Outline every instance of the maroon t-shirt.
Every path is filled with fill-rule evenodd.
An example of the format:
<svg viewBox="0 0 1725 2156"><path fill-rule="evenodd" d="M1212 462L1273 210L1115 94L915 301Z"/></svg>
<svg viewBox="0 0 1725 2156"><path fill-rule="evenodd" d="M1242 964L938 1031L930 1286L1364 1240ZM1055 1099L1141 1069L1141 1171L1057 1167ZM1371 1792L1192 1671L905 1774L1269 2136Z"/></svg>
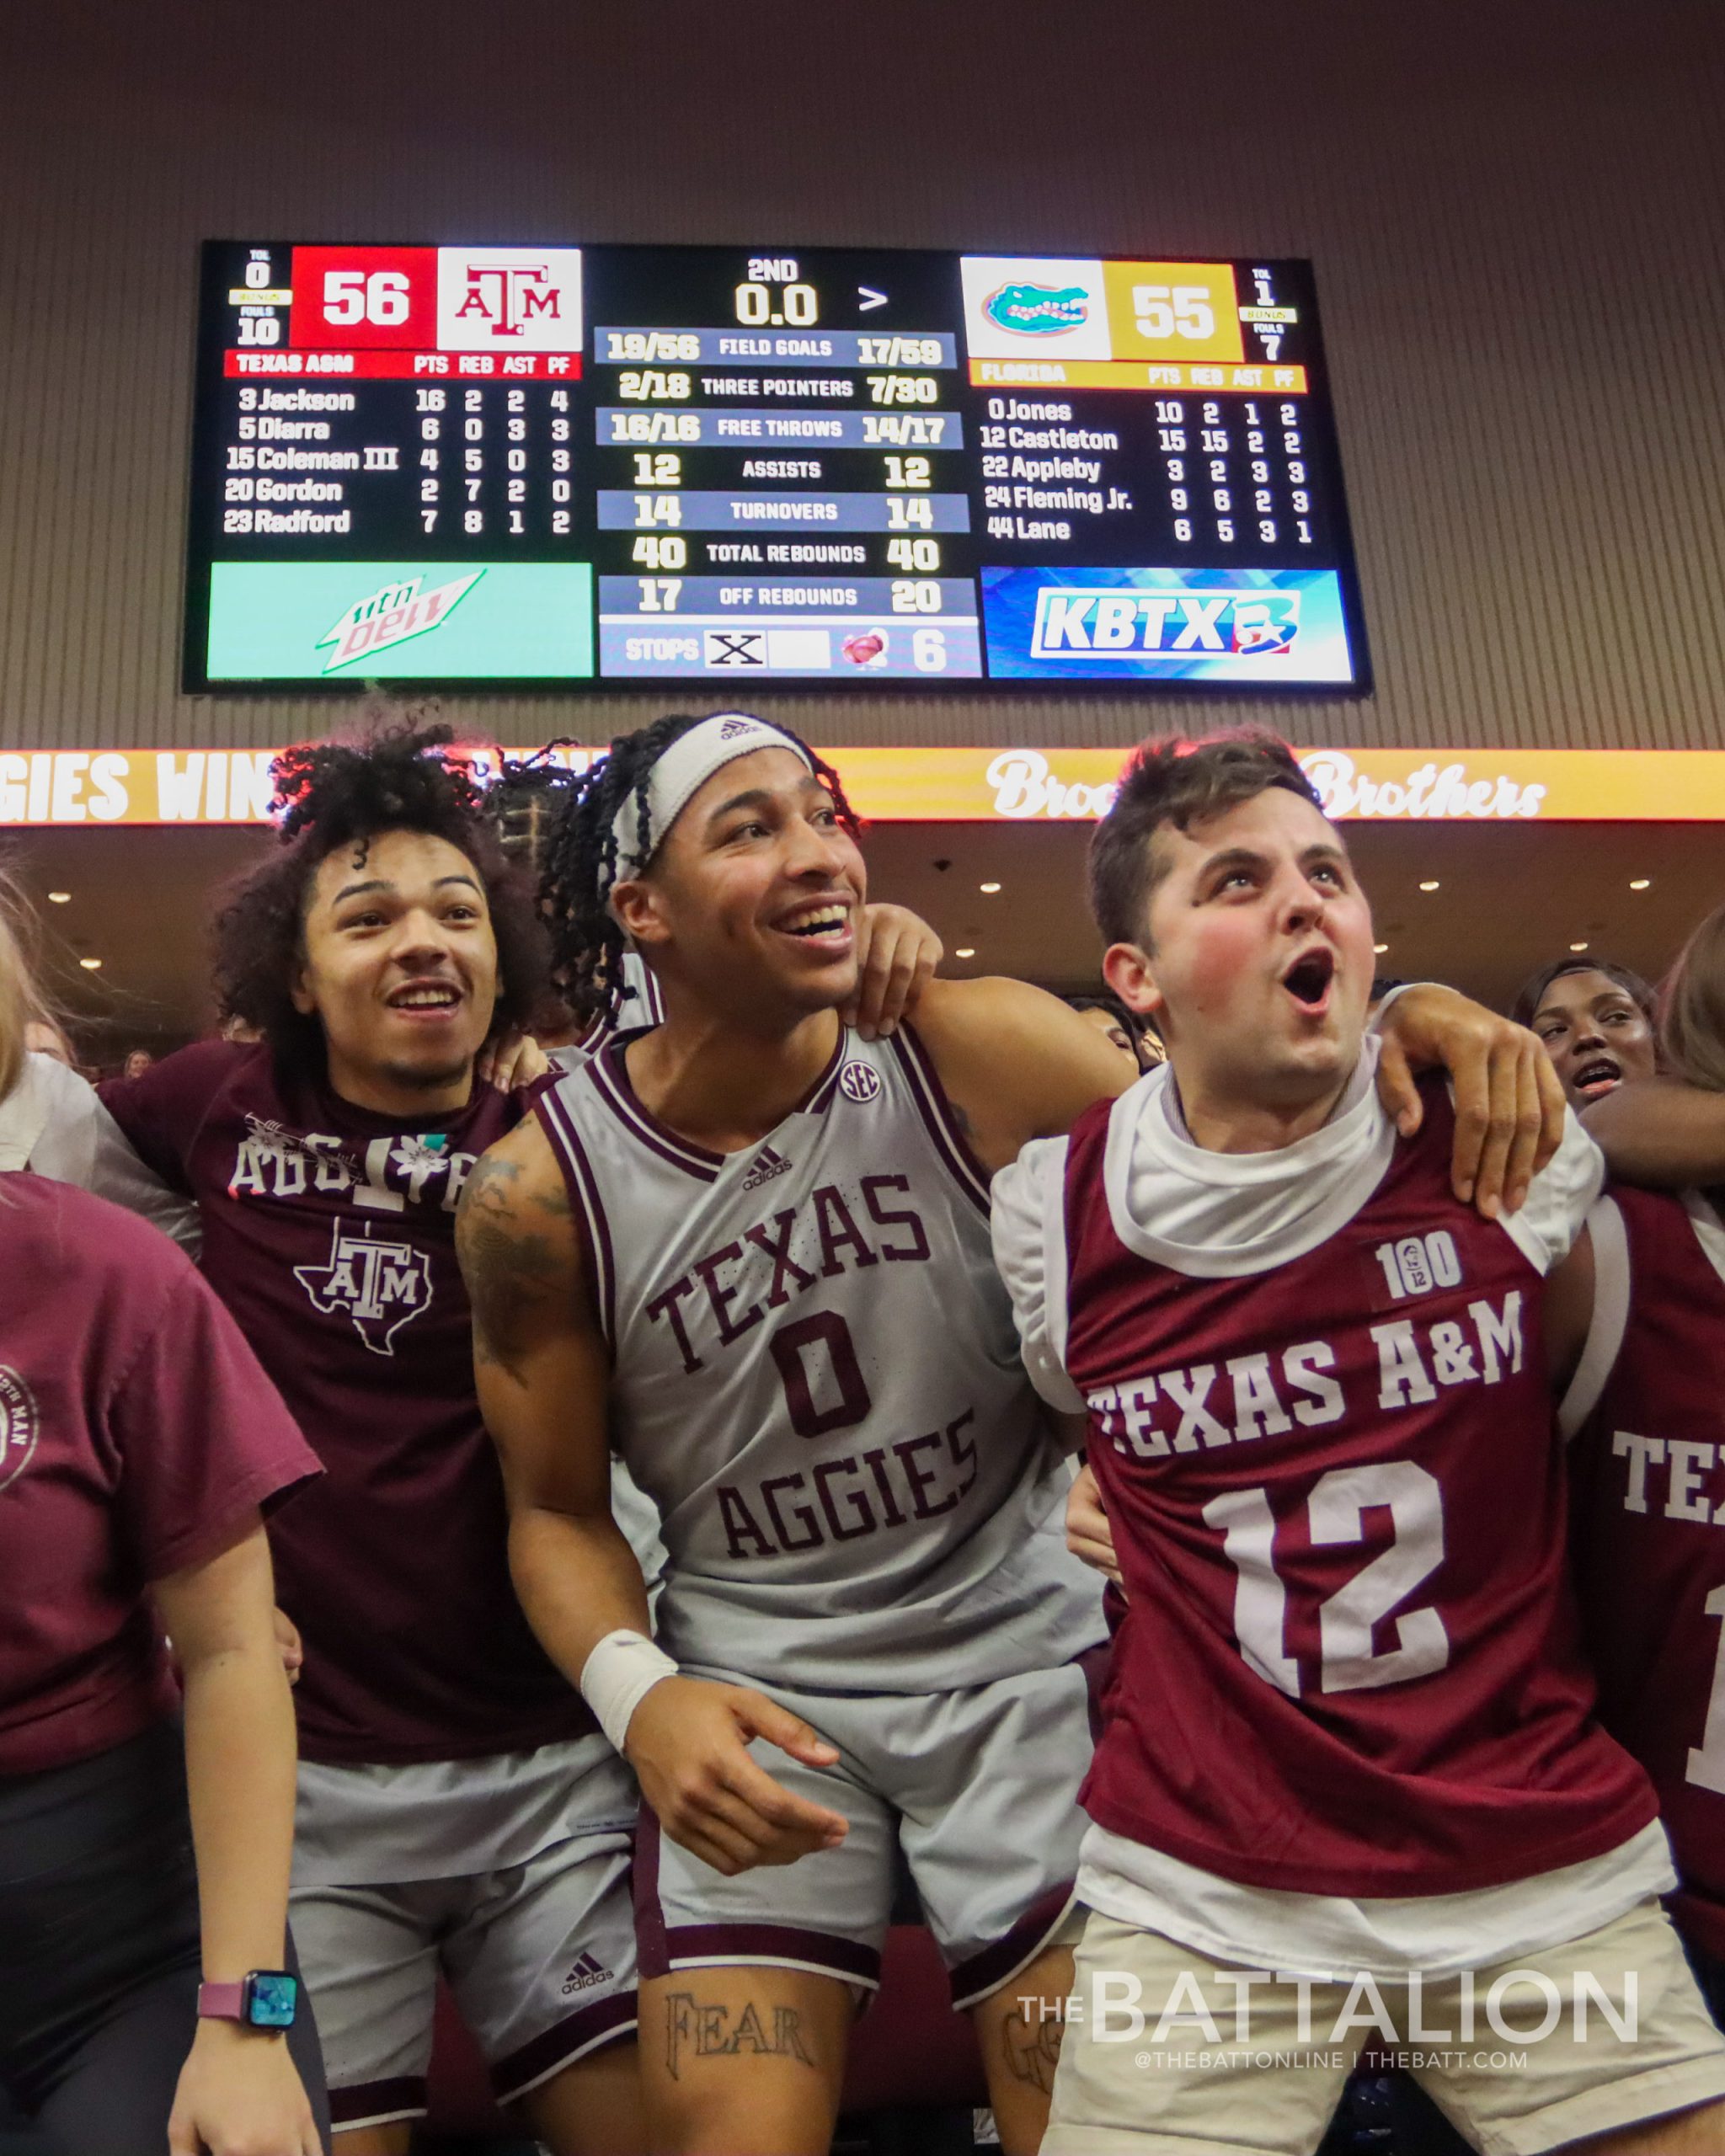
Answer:
<svg viewBox="0 0 1725 2156"><path fill-rule="evenodd" d="M156 1230L83 1191L20 1171L0 1178L0 1774L24 1774L68 1764L130 1739L174 1707L178 1692L146 1586L219 1552L246 1515L318 1473L318 1465L232 1321L181 1253Z"/></svg>
<svg viewBox="0 0 1725 2156"><path fill-rule="evenodd" d="M268 1370L326 1470L323 1482L271 1530L280 1602L302 1630L307 1656L297 1695L302 1754L330 1764L409 1764L532 1748L592 1728L586 1706L538 1646L512 1591L501 1474L478 1407L473 1368L470 1309L454 1250L455 1203L477 1157L520 1120L525 1102L482 1086L456 1114L403 1121L352 1106L323 1083L281 1083L268 1049L213 1043L171 1054L139 1078L103 1086L103 1100L143 1160L200 1206L203 1270Z"/></svg>

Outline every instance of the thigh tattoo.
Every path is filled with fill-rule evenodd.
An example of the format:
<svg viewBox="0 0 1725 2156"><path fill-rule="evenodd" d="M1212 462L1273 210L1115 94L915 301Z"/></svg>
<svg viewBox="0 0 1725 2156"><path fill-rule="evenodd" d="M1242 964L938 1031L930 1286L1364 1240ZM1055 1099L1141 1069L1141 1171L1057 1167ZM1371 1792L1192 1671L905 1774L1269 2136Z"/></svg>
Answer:
<svg viewBox="0 0 1725 2156"><path fill-rule="evenodd" d="M680 2078L681 2066L690 2058L783 2057L813 2068L816 2063L806 2044L800 2011L793 2006L745 1999L739 2008L704 2001L692 1992L673 1992L665 1998L665 2058L672 2079Z"/></svg>

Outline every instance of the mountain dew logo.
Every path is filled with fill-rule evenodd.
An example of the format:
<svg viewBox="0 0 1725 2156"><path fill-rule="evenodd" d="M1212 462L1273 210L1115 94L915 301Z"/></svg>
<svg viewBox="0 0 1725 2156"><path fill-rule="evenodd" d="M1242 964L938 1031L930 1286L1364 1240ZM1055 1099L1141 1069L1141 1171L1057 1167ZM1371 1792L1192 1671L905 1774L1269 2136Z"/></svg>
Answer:
<svg viewBox="0 0 1725 2156"><path fill-rule="evenodd" d="M991 322L1007 331L1030 335L1055 334L1083 325L1088 316L1088 296L1082 286L1053 287L1037 284L1013 283L999 287L984 301L984 312Z"/></svg>
<svg viewBox="0 0 1725 2156"><path fill-rule="evenodd" d="M485 573L483 568L453 579L429 590L423 590L424 577L414 577L389 583L354 603L317 642L318 648L334 646L322 670L324 675L438 627Z"/></svg>

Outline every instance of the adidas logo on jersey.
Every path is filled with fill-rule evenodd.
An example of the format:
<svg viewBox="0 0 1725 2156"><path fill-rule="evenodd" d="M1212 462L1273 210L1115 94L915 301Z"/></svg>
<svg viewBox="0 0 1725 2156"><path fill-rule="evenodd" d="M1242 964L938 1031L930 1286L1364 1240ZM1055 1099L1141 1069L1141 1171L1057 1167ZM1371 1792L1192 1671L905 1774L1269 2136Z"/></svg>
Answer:
<svg viewBox="0 0 1725 2156"><path fill-rule="evenodd" d="M569 1972L562 1986L562 1996L569 1997L597 1985L614 1982L613 1972L599 1962L590 1952L584 1951Z"/></svg>
<svg viewBox="0 0 1725 2156"><path fill-rule="evenodd" d="M793 1164L777 1154L772 1147L766 1145L762 1148L751 1164L741 1186L742 1191L748 1192L759 1187L772 1179L790 1171Z"/></svg>

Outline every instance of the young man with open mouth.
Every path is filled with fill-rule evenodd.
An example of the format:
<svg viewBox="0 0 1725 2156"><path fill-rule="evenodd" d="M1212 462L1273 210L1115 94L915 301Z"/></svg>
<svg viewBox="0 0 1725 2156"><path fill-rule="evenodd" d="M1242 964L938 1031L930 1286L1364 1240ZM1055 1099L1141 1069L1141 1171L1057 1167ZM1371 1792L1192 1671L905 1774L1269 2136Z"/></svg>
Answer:
<svg viewBox="0 0 1725 2156"><path fill-rule="evenodd" d="M1091 887L1111 986L1160 1024L1171 1062L996 1178L996 1241L1032 1375L1053 1406L1085 1414L1127 1598L1092 1774L1078 1893L1090 1910L1077 1963L1084 2025L1067 2031L1044 2148L1052 2156L1314 2150L1365 2044L1399 2052L1474 2147L1530 2156L1580 2140L1613 2156L1716 2148L1725 2129L1725 2052L1656 1898L1674 1882L1647 1777L1598 1725L1565 1569L1564 1460L1551 1435L1550 1374L1578 1355L1591 1299L1583 1222L1603 1168L1573 1120L1518 1214L1489 1222L1456 1201L1447 1171L1451 1104L1435 1083L1418 1133L1401 1135L1373 1094L1371 918L1341 840L1284 744L1246 734L1140 751L1095 841Z"/></svg>

